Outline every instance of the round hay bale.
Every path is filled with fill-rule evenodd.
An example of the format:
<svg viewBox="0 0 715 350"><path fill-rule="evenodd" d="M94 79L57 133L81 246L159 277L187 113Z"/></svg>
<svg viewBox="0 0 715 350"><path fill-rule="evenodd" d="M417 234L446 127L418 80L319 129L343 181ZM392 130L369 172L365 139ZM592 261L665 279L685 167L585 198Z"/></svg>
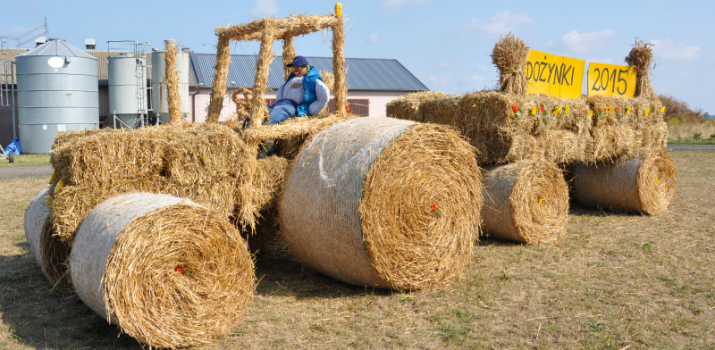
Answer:
<svg viewBox="0 0 715 350"><path fill-rule="evenodd" d="M110 322L119 325L124 332L141 342L159 348L174 348L210 342L236 325L247 303L252 297L256 285L253 261L237 229L224 217L189 200L162 194L135 193L114 197L100 204L86 217L77 233L70 258L70 270L76 293L84 303Z"/></svg>
<svg viewBox="0 0 715 350"><path fill-rule="evenodd" d="M49 187L45 187L35 196L28 206L24 216L24 227L26 240L30 245L31 249L36 261L44 273L46 269L42 266L40 238L43 226L49 216L50 210L49 206L47 204L47 199Z"/></svg>
<svg viewBox="0 0 715 350"><path fill-rule="evenodd" d="M420 124L398 119L369 117L355 119L335 125L316 135L306 143L286 175L283 195L279 203L281 230L292 252L304 264L320 272L350 284L407 290L416 290L443 285L460 273L465 263L471 256L472 245L479 232L481 197L480 172L475 160L473 148L448 126Z"/></svg>
<svg viewBox="0 0 715 350"><path fill-rule="evenodd" d="M561 170L552 162L536 159L485 168L483 175L483 203L481 214L483 221L482 231L491 237L530 244L549 243L557 243L563 236L568 215L569 203L568 187Z"/></svg>
<svg viewBox="0 0 715 350"><path fill-rule="evenodd" d="M657 148L644 150L634 157L624 157L612 162L601 162L591 165L581 162L575 167L573 185L575 194L582 205L627 212L635 212L647 214L657 214L666 210L674 194L676 181L675 166L672 159L666 150Z"/></svg>

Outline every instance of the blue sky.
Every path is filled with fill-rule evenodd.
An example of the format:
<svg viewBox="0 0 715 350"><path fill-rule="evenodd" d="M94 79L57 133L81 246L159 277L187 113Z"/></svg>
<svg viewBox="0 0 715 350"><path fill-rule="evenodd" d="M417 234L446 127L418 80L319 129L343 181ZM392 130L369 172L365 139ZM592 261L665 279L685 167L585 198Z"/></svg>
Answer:
<svg viewBox="0 0 715 350"><path fill-rule="evenodd" d="M654 71L653 84L657 93L668 94L715 115L715 2L709 1L543 1L344 0L344 15L349 18L345 52L348 57L397 59L432 90L461 93L495 86L498 74L489 56L498 37L512 32L527 42L533 49L591 61L622 64L636 38L655 44L654 51L657 67ZM161 47L165 38L175 38L180 45L202 53L215 53L216 38L213 30L216 26L243 23L266 16L282 17L297 13L332 13L335 1L233 0L170 1L0 0L0 36L14 36L47 20L52 37L62 38L83 49L85 37L97 38L97 49L106 50L108 40L135 40ZM331 56L330 34L316 34L297 39L296 44L297 53L309 56ZM231 48L234 53L258 53L258 44L242 43Z"/></svg>

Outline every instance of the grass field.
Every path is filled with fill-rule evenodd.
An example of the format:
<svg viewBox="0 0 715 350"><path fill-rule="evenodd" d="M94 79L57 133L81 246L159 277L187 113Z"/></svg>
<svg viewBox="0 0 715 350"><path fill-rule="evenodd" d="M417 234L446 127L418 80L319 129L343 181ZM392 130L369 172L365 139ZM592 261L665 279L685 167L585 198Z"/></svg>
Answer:
<svg viewBox="0 0 715 350"><path fill-rule="evenodd" d="M407 294L353 287L312 272L289 260L258 261L257 276L261 279L254 299L237 329L219 341L199 349L372 349L715 349L715 152L672 151L677 167L678 185L671 209L661 216L624 215L579 207L571 208L567 236L559 246L528 246L487 240L474 245L474 257L462 279L441 290ZM140 345L97 316L72 293L53 291L28 251L22 228L23 212L33 196L47 183L48 178L0 180L0 294L0 349L141 349Z"/></svg>
<svg viewBox="0 0 715 350"><path fill-rule="evenodd" d="M9 159L4 159L0 160L0 168L5 167L25 166L38 165L43 165L50 164L50 154L21 154L14 156L14 163L9 163Z"/></svg>

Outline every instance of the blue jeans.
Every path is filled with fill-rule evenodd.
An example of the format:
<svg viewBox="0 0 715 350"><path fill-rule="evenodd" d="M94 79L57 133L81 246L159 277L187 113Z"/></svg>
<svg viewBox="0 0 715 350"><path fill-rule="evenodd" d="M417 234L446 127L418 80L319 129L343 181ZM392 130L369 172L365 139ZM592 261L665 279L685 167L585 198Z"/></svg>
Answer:
<svg viewBox="0 0 715 350"><path fill-rule="evenodd" d="M280 123L288 119L296 116L297 112L297 104L291 100L287 99L280 99L274 105L269 107L269 112L270 118L266 121L265 125L275 125Z"/></svg>

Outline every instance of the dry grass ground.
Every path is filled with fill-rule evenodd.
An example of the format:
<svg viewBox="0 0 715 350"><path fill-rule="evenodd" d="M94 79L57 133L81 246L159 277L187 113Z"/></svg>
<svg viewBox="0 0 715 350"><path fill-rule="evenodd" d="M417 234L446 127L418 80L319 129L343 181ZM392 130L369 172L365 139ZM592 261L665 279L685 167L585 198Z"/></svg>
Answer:
<svg viewBox="0 0 715 350"><path fill-rule="evenodd" d="M14 156L14 163L9 163L9 159L4 159L0 160L0 168L5 167L27 166L38 165L50 165L50 154L21 154Z"/></svg>
<svg viewBox="0 0 715 350"><path fill-rule="evenodd" d="M463 278L440 291L405 294L353 287L312 272L289 260L259 261L256 273L261 280L254 301L250 304L242 324L219 342L200 347L204 349L340 349L344 348L417 349L715 349L715 178L715 152L673 151L679 180L671 211L656 217L625 215L577 207L571 209L566 237L559 246L529 246L486 240L474 246L474 257ZM102 320L72 294L52 290L31 256L23 236L22 221L24 210L32 197L46 184L48 178L0 180L0 325L0 349L52 348L111 349L141 349L136 342Z"/></svg>

